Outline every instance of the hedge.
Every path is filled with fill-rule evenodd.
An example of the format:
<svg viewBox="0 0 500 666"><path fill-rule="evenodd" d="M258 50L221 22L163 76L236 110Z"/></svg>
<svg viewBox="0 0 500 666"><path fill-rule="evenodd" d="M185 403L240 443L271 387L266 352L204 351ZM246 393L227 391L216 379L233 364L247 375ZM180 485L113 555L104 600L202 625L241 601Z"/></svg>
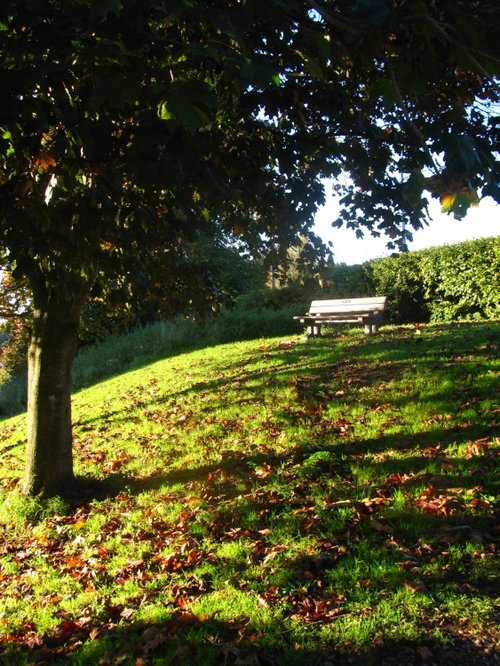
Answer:
<svg viewBox="0 0 500 666"><path fill-rule="evenodd" d="M370 293L375 294L386 294L388 298L388 311L390 320L396 323L485 319L500 318L500 236L411 252L392 257L370 261L364 265L370 282Z"/></svg>

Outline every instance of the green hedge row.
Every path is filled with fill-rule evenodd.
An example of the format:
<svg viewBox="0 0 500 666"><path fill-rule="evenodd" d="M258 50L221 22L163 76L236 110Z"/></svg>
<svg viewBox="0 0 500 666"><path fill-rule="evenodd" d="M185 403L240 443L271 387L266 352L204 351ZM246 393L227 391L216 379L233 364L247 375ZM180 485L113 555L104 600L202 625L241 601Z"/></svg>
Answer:
<svg viewBox="0 0 500 666"><path fill-rule="evenodd" d="M370 285L370 293L388 295L388 310L391 321L398 323L425 321L451 321L463 319L494 319L500 317L500 236L406 253L398 256L370 261L364 265Z"/></svg>

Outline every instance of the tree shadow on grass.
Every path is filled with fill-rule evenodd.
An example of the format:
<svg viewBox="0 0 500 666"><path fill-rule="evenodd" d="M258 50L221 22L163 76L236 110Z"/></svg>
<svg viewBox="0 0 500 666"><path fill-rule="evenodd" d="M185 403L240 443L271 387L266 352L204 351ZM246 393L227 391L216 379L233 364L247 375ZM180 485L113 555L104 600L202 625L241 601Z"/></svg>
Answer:
<svg viewBox="0 0 500 666"><path fill-rule="evenodd" d="M143 664L265 666L345 664L356 666L433 664L439 666L457 663L481 666L498 664L494 643L498 638L490 621L477 634L465 626L429 626L429 636L414 642L393 639L396 627L383 628L373 639L365 642L363 648L325 639L325 633L342 616L314 616L340 558L360 558L357 548L365 540L371 544L372 552L385 550L393 568L371 582L372 594L393 594L409 585L418 594L423 583L425 594L438 596L439 589L448 583L456 587L456 594L476 598L495 595L494 580L470 580L467 571L444 575L438 570L424 578L415 568L429 564L453 543L475 541L474 530L482 538L494 519L445 513L429 516L417 523L417 511L406 508L383 514L384 502L371 504L346 490L347 504L353 511L343 527L330 528L328 506L316 522L315 512L293 515L293 506L309 508L300 495L290 497L278 492L277 502L270 503L271 494L258 495L267 485L252 473L265 464L271 486L273 475L292 470L303 489L327 479L341 493L348 471L345 460L353 451L353 443L335 441L295 447L280 453L256 451L226 456L216 462L138 478L119 473L87 487L87 496L79 499L80 504L98 498L138 495L150 489L168 493L176 487L208 480L213 492L204 498L210 509L220 511L238 496L243 509L256 511L272 507L274 528L280 522L282 530L309 540L316 553L299 556L283 555L283 587L289 595L285 602L293 607L284 612L281 598L267 600L270 615L275 614L271 624L254 624L239 615L226 622L214 613L208 617L193 614L186 605L168 601L163 605L163 620L153 623L133 622L135 610L123 605L106 608L103 616L63 619L52 633L14 637L0 648L0 664L32 663L93 664L116 666ZM433 433L424 432L411 438L412 453L404 469L397 467L401 460L373 462L370 474L375 478L420 471L422 454L441 429ZM253 565L261 565L273 543L266 517L240 538L261 544L253 553ZM222 528L211 526L210 538L220 543L234 541L233 530L246 527L238 513L230 513ZM392 449L400 439L396 434L358 443L366 450L381 452ZM459 475L447 469L447 484L471 486L476 482L460 469ZM299 618L304 624L302 631L294 627L293 614L299 614L302 601L309 610ZM473 456L463 464L472 470L485 462L485 456ZM331 454L314 465L310 462L318 452ZM427 544L416 562L415 544ZM235 579L245 582L246 570L234 572ZM240 481L248 484L248 494L241 496ZM220 564L226 575L230 568L221 559ZM470 434L466 427L460 434L466 440ZM396 566L399 559L408 561L408 566ZM434 638L437 631L447 640ZM432 487L432 478L422 480ZM440 462L449 462L443 453ZM390 494L395 488L384 487Z"/></svg>
<svg viewBox="0 0 500 666"><path fill-rule="evenodd" d="M494 462L488 451L480 456L473 453L457 467L443 449L450 444L462 444L494 433L493 427L472 423L453 430L438 426L422 432L409 434L385 434L370 439L344 438L333 428L319 436L320 423L311 418L309 441L274 454L265 447L222 456L217 461L142 477L113 472L104 480L83 483L73 504L80 506L95 499L117 498L124 494L133 498L149 490L159 492L158 501L174 501L178 490L180 504L183 500L182 487L191 484L210 487L204 499L211 512L227 510L224 524L209 526L209 536L218 543L229 543L246 528L244 512L259 516L258 521L243 539L264 544L257 549L255 564L261 562L273 541L266 531L279 523L284 534L309 539L314 548L327 536L334 546L343 546L346 554L361 557L357 549L364 541L389 554L397 547L408 551L408 568L393 566L387 578L374 581L375 593L418 585L420 574L413 571L415 543L429 546L420 558L426 565L451 544L481 544L493 523L493 516L470 513L465 516L450 504L437 504L440 512L424 516L425 502L449 494L449 488L473 489L492 470ZM10 642L19 654L0 653L0 663L49 662L111 665L138 664L233 664L237 665L326 664L447 664L460 663L482 666L497 664L494 649L495 634L488 623L478 638L465 627L434 627L456 643L449 648L432 637L413 643L393 639L394 633L375 637L361 653L355 646L325 647L318 635L336 618L308 622L301 636L308 634L307 645L277 618L274 626L256 627L239 617L227 622L216 616L204 618L167 604L166 620L151 624L135 623L126 606L107 609L105 618L63 619L52 635L25 637L17 649L15 635ZM303 359L303 351L294 351L292 365L288 353L277 349L275 353L283 356L282 373L300 374L314 377L301 383L304 402L316 400L318 384L349 377L348 364L336 360L328 366L313 366ZM327 585L329 572L334 570L336 559L288 557L283 558L288 589L310 591L310 574ZM398 489L405 491L411 482L427 489L420 508L393 508L384 513L384 500ZM235 380L257 382L263 374L233 365L233 376L209 379L185 390L217 392ZM475 580L476 590L465 587L469 570L466 565L461 578L454 571L451 583L457 585L457 595L470 594L471 599L494 594L492 580ZM382 381L403 368L388 349L385 361L364 378L367 386ZM307 503L309 487L327 482L332 494L322 512ZM424 580L430 593L448 581L438 572ZM353 476L353 465L363 468L370 497L363 498L364 487ZM344 523L335 524L336 501L350 510ZM149 403L141 405L140 409L162 408L161 399L149 398ZM287 482L271 492L273 476ZM439 394L427 397L438 404L450 397ZM259 514L270 507L274 524ZM155 525L145 525L145 537L149 528L154 537ZM431 459L436 472L426 470ZM241 513L233 511L237 497ZM405 456L386 456L395 450ZM183 390L174 398L182 399L187 393ZM372 456L357 463L356 456ZM245 578L245 571L238 571L238 578ZM266 476L256 474L260 467ZM414 348L426 351L421 344Z"/></svg>
<svg viewBox="0 0 500 666"><path fill-rule="evenodd" d="M256 403L267 385L293 386L297 393L297 398L305 404L326 403L340 401L350 405L364 398L358 392L359 388L366 393L369 389L400 378L405 373L410 375L416 369L436 378L448 375L451 366L455 366L456 393L453 403L468 402L467 388L459 385L461 376L464 381L477 374L477 355L491 356L492 351L487 343L482 349L471 349L475 356L471 360L466 355L471 344L466 333L459 328L438 330L434 336L424 340L409 333L407 337L414 341L411 345L390 333L376 341L353 338L350 351L336 348L335 338L328 338L306 347L299 345L283 348L280 344L266 345L253 351L248 358L227 364L220 375L189 383L165 395L151 396L150 386L139 386L130 395L126 395L120 408L92 417L77 418L75 425L82 431L91 430L96 423L111 419L115 422L126 423L134 418L138 410L149 412L151 418L168 404L181 403L192 395L225 394L232 405L238 402L238 391L251 385ZM437 412L451 400L452 395L429 391L425 395L409 397L403 394L391 401L393 410L413 399L423 403L435 403ZM268 370L246 367L260 360L272 362ZM212 409L211 401L200 407L200 416Z"/></svg>
<svg viewBox="0 0 500 666"><path fill-rule="evenodd" d="M481 455L471 453L467 460L461 460L459 470L454 470L458 463L449 458L444 449L450 443L460 444L485 436L492 436L500 431L497 426L486 427L471 424L463 428L446 430L439 428L403 436L399 433L386 435L376 438L343 441L337 438L320 440L311 438L311 445L296 445L278 453L271 452L267 449L255 450L251 453L234 453L222 456L219 460L199 466L182 468L164 473L160 471L144 477L118 472L110 474L103 479L80 477L76 495L78 502L78 492L84 497L100 499L125 491L136 494L149 490L156 490L174 485L203 481L217 470L246 478L256 467L265 463L271 470L289 464L301 465L316 453L324 452L331 457L335 475L340 476L345 473L351 457L361 454L383 454L389 452L404 452L405 456L400 458L393 456L375 461L363 461L363 465L371 478L380 479L393 475L412 474L416 483L424 483L432 479L443 487L462 486L466 488L475 486L487 470L495 464L494 452ZM431 461L439 471L420 477L419 473L427 467ZM320 459L317 464L318 475L325 475L324 466Z"/></svg>
<svg viewBox="0 0 500 666"><path fill-rule="evenodd" d="M498 634L492 626L479 638L460 627L451 627L443 632L444 640L438 640L430 636L415 641L401 640L379 636L369 648L361 649L354 645L340 649L326 646L318 637L316 647L313 640L304 645L283 626L254 627L245 616L228 621L198 617L186 611L174 611L170 619L152 624L120 619L120 608L116 608L116 616L104 624L90 621L82 626L70 622L62 623L58 629L28 646L24 644L0 646L0 661L6 666L16 666L23 663L44 665L53 663L110 666L164 665L179 666L346 666L406 666L467 664L467 666L498 666Z"/></svg>

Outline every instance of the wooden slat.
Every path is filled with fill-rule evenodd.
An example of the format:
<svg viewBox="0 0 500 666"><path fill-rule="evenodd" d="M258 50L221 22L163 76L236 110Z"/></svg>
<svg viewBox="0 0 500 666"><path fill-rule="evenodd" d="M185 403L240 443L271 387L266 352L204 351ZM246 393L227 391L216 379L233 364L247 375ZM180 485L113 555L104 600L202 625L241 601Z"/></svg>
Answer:
<svg viewBox="0 0 500 666"><path fill-rule="evenodd" d="M317 300L312 302L309 310L308 315L349 314L360 314L380 311L384 309L386 301L386 297L373 297L361 299L341 299Z"/></svg>

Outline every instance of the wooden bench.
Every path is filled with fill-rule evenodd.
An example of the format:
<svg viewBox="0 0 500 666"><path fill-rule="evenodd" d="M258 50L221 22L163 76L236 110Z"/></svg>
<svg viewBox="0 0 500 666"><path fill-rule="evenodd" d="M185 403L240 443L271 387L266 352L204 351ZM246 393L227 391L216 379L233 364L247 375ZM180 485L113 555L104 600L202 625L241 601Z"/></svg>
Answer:
<svg viewBox="0 0 500 666"><path fill-rule="evenodd" d="M364 325L366 334L376 333L378 325L381 321L387 298L385 295L380 297L354 298L312 301L309 311L304 315L293 317L307 326L307 337L316 337L321 335L321 328L324 324L328 326L341 323L351 323Z"/></svg>

